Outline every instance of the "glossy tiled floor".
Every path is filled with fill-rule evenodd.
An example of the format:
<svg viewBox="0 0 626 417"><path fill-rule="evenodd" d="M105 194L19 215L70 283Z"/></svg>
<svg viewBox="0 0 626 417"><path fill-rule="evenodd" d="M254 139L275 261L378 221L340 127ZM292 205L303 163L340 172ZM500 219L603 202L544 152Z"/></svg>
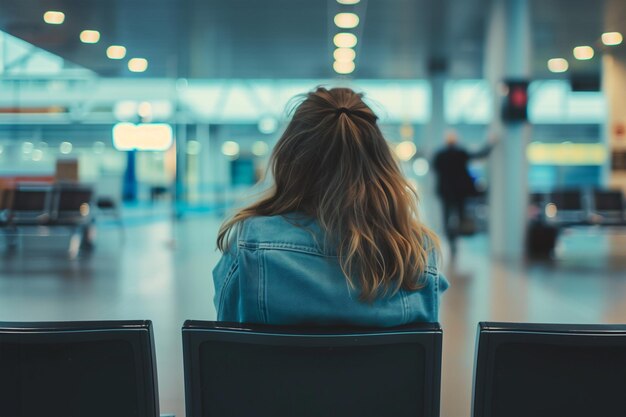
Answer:
<svg viewBox="0 0 626 417"><path fill-rule="evenodd" d="M101 227L97 239L98 247L91 255L69 260L64 249L68 239L63 235L25 239L20 252L0 257L0 320L34 320L152 319L155 327L162 413L184 414L180 328L184 319L215 319L211 270L218 258L213 246L219 219L207 215L189 219L172 226L163 215L153 222L143 221L127 229L124 237L113 227ZM563 237L558 260L550 263L513 265L490 260L485 236L463 240L459 256L454 263L444 265L452 285L444 297L441 318L444 329L444 352L442 402L442 417L468 417L470 413L474 343L476 324L481 320L556 322L626 322L626 235L589 229L573 231Z"/></svg>

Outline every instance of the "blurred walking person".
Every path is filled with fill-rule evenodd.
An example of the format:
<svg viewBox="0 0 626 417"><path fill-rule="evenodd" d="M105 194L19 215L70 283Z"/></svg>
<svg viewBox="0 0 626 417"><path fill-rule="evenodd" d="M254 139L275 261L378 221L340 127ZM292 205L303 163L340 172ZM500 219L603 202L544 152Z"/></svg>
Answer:
<svg viewBox="0 0 626 417"><path fill-rule="evenodd" d="M468 151L460 145L457 131L451 130L445 134L445 146L435 154L434 167L437 178L437 192L442 202L444 228L450 247L452 255L456 255L457 247L457 239L463 228L469 220L466 216L466 202L468 197L478 194L476 188L468 169L469 160L484 158L488 156L497 140L495 136L490 137L489 143L479 151L473 153Z"/></svg>

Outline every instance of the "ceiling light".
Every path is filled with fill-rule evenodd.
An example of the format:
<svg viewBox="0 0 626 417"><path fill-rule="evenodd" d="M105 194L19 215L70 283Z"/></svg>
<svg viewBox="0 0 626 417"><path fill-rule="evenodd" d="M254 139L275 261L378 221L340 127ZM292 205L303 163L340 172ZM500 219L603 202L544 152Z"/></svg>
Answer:
<svg viewBox="0 0 626 417"><path fill-rule="evenodd" d="M65 141L60 144L59 149L62 154L67 154L71 153L72 149L73 148L72 143Z"/></svg>
<svg viewBox="0 0 626 417"><path fill-rule="evenodd" d="M361 1L359 0L338 0L336 1L340 4L347 5L354 5L359 3Z"/></svg>
<svg viewBox="0 0 626 417"><path fill-rule="evenodd" d="M62 24L63 23L65 19L65 15L63 12L55 11L48 11L44 13L43 18L44 22L49 24L58 25Z"/></svg>
<svg viewBox="0 0 626 417"><path fill-rule="evenodd" d="M411 141L404 141L395 146L395 152L398 158L402 161L407 161L411 159L415 154L417 150L415 144Z"/></svg>
<svg viewBox="0 0 626 417"><path fill-rule="evenodd" d="M44 155L43 151L39 149L35 149L32 154L32 160L35 161L40 161L42 160Z"/></svg>
<svg viewBox="0 0 626 417"><path fill-rule="evenodd" d="M348 29L355 28L359 23L359 16L354 13L338 13L334 18L334 22L337 27L342 28Z"/></svg>
<svg viewBox="0 0 626 417"><path fill-rule="evenodd" d="M339 62L354 61L356 54L354 50L350 48L339 48L334 51L333 56L335 60Z"/></svg>
<svg viewBox="0 0 626 417"><path fill-rule="evenodd" d="M417 176L422 177L426 175L429 171L429 163L427 159L422 157L416 159L415 160L412 165L413 171Z"/></svg>
<svg viewBox="0 0 626 417"><path fill-rule="evenodd" d="M618 45L622 43L623 39L623 37L621 33L617 32L606 32L608 33L603 33L601 38L603 43L608 46Z"/></svg>
<svg viewBox="0 0 626 417"><path fill-rule="evenodd" d="M221 148L222 153L226 156L231 157L236 157L239 155L240 147L238 143L233 141L227 141L225 142L224 142Z"/></svg>
<svg viewBox="0 0 626 417"><path fill-rule="evenodd" d="M333 65L333 69L339 74L349 74L353 72L355 68L355 65L353 61L335 61Z"/></svg>
<svg viewBox="0 0 626 417"><path fill-rule="evenodd" d="M271 134L273 133L277 130L278 126L278 122L276 118L271 116L265 116L259 120L258 127L259 131L262 133L267 134Z"/></svg>
<svg viewBox="0 0 626 417"><path fill-rule="evenodd" d="M339 33L334 36L333 41L336 47L340 47L351 48L357 45L357 37L351 33L343 33Z"/></svg>
<svg viewBox="0 0 626 417"><path fill-rule="evenodd" d="M594 51L592 47L588 46L578 46L573 49L573 53L576 59L581 60L588 60L594 57Z"/></svg>
<svg viewBox="0 0 626 417"><path fill-rule="evenodd" d="M116 45L112 45L107 48L106 53L108 58L117 60L122 59L126 56L126 48L123 46Z"/></svg>
<svg viewBox="0 0 626 417"><path fill-rule="evenodd" d="M554 73L560 73L564 72L568 70L569 65L567 60L562 58L554 58L549 60L547 65L549 70Z"/></svg>
<svg viewBox="0 0 626 417"><path fill-rule="evenodd" d="M269 146L266 142L262 141L258 141L254 142L251 149L253 154L260 157L266 155L269 151Z"/></svg>
<svg viewBox="0 0 626 417"><path fill-rule="evenodd" d="M25 154L31 154L34 148L34 144L32 142L26 141L28 142L23 142L22 147L22 152Z"/></svg>
<svg viewBox="0 0 626 417"><path fill-rule="evenodd" d="M94 44L98 42L100 39L100 34L98 31L94 30L83 30L80 34L80 38L81 42L90 44Z"/></svg>
<svg viewBox="0 0 626 417"><path fill-rule="evenodd" d="M402 124L399 130L400 136L405 140L410 140L414 135L414 130L413 126L409 123L408 122Z"/></svg>
<svg viewBox="0 0 626 417"><path fill-rule="evenodd" d="M148 62L146 59L142 58L131 58L128 63L128 67L131 72L145 72L148 66Z"/></svg>
<svg viewBox="0 0 626 417"><path fill-rule="evenodd" d="M140 103L137 109L137 114L143 119L151 119L153 115L153 108L151 103L146 101Z"/></svg>

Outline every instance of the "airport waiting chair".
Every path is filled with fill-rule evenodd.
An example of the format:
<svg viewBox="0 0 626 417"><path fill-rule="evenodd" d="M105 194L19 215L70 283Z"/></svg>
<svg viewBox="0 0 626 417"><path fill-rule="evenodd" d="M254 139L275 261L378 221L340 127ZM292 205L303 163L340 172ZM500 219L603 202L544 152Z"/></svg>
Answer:
<svg viewBox="0 0 626 417"><path fill-rule="evenodd" d="M0 417L18 416L23 417L104 417L121 416L154 417L159 416L156 365L151 321L105 321L101 322L60 322L14 323L0 322Z"/></svg>
<svg viewBox="0 0 626 417"><path fill-rule="evenodd" d="M556 220L560 223L578 223L585 222L588 214L583 191L578 189L564 189L562 190L556 190L551 193L548 198L548 203L551 203L555 205L557 209Z"/></svg>
<svg viewBox="0 0 626 417"><path fill-rule="evenodd" d="M183 328L183 345L187 417L227 417L232 416L279 417L283 416L314 417L385 417L434 417L439 415L442 331L438 323L412 325L394 328L370 330L364 329L322 329L193 321L186 321Z"/></svg>
<svg viewBox="0 0 626 417"><path fill-rule="evenodd" d="M10 213L10 206L12 202L12 190L0 188L0 227L6 226L8 222Z"/></svg>
<svg viewBox="0 0 626 417"><path fill-rule="evenodd" d="M86 186L64 186L55 187L52 215L52 222L56 224L69 225L75 226L84 224L89 221L91 209L91 203L93 192L93 188Z"/></svg>
<svg viewBox="0 0 626 417"><path fill-rule="evenodd" d="M17 246L18 235L18 227L25 226L36 226L44 224L48 222L50 218L51 192L49 186L23 186L10 190L5 190L2 197L3 203L3 208L0 217L0 226L6 239L6 247L12 249Z"/></svg>
<svg viewBox="0 0 626 417"><path fill-rule="evenodd" d="M11 197L12 190L8 189L0 188L0 213L4 211L9 209L9 201Z"/></svg>
<svg viewBox="0 0 626 417"><path fill-rule="evenodd" d="M605 224L609 225L614 224L622 225L625 221L624 197L621 190L603 190L595 189L593 192L593 213L599 216L598 223L601 224Z"/></svg>
<svg viewBox="0 0 626 417"><path fill-rule="evenodd" d="M93 188L89 186L70 184L61 184L54 188L51 218L49 225L54 226L64 226L70 229L71 233L69 248L68 250L71 258L76 257L81 249L89 249L93 247L92 234L90 227L93 218L91 212L91 205L93 194Z"/></svg>
<svg viewBox="0 0 626 417"><path fill-rule="evenodd" d="M479 323L473 402L473 417L553 417L557 416L578 417L600 416L605 417L626 416L626 402L624 395L626 391L626 325L564 325L496 323Z"/></svg>
<svg viewBox="0 0 626 417"><path fill-rule="evenodd" d="M11 192L8 204L8 223L12 225L37 225L48 222L50 218L50 210L52 194L50 186L26 186L17 188Z"/></svg>

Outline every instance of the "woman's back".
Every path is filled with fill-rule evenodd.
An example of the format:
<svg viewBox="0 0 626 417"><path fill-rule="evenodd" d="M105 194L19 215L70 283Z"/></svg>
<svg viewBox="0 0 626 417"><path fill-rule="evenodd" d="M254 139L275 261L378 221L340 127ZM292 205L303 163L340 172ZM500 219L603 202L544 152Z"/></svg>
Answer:
<svg viewBox="0 0 626 417"><path fill-rule="evenodd" d="M379 297L371 302L364 302L360 297L359 289L351 287L346 279L337 259L336 248L329 248L323 233L316 221L303 215L291 213L287 215L252 217L242 222L233 238L231 247L214 270L214 279L216 290L215 303L220 321L284 324L391 326L419 321L428 322L437 321L439 296L449 285L439 273L432 253L421 278L425 285L418 291L401 291Z"/></svg>
<svg viewBox="0 0 626 417"><path fill-rule="evenodd" d="M434 261L439 239L419 220L416 190L404 176L377 123L377 117L357 93L348 88L318 89L305 95L274 149L270 161L272 187L256 202L240 210L221 226L217 246L225 255L215 271L218 316L220 320L269 323L346 324L389 326L416 321L437 321L438 294L448 286L438 275Z"/></svg>

